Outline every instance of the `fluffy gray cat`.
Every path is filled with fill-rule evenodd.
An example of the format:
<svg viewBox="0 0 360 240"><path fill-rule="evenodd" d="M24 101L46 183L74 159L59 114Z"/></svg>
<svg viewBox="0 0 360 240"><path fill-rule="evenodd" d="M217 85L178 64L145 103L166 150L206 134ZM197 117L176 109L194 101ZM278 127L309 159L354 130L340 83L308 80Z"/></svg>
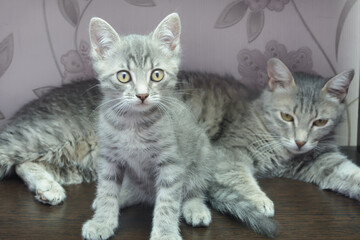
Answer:
<svg viewBox="0 0 360 240"><path fill-rule="evenodd" d="M334 130L342 118L345 107L344 100L354 74L354 70L346 71L328 79L311 74L299 73L291 74L287 67L279 60L274 58L268 61L268 87L257 100L249 101L234 101L234 110L229 112L223 125L221 138L213 144L223 149L225 162L218 162L215 177L215 182L211 184L210 201L215 209L235 215L242 219L243 210L251 206L256 206L259 213L269 216L274 216L274 207L272 202L260 188L255 178L283 177L301 180L319 185L321 189L330 189L360 201L360 169L341 153L334 140ZM247 222L254 230L258 229L257 222Z"/></svg>
<svg viewBox="0 0 360 240"><path fill-rule="evenodd" d="M180 20L177 14L171 14L163 20L150 36L130 35L121 38L111 26L101 19L93 18L90 23L91 54L94 69L100 81L100 88L103 94L103 99L100 105L98 126L99 150L97 171L98 175L97 192L93 205L95 212L94 217L83 225L82 236L86 239L106 239L113 235L118 224L119 210L142 202L155 204L151 240L171 240L182 239L179 230L179 219L181 214L187 223L193 226L208 226L211 221L211 214L205 203L205 191L211 178L211 162L215 157L208 138L204 130L197 125L195 118L180 99L176 91L177 77L180 60Z"/></svg>

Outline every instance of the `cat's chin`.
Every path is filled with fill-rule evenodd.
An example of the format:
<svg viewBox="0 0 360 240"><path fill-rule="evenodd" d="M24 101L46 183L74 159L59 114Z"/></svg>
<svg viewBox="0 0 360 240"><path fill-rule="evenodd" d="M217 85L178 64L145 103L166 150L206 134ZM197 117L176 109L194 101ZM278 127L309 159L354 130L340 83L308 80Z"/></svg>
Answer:
<svg viewBox="0 0 360 240"><path fill-rule="evenodd" d="M310 147L307 147L299 149L296 147L286 147L286 148L291 154L295 155L299 155L304 154L312 150L314 148Z"/></svg>
<svg viewBox="0 0 360 240"><path fill-rule="evenodd" d="M134 111L137 112L146 112L154 108L155 107L151 104L141 103L137 104L135 104L133 108Z"/></svg>

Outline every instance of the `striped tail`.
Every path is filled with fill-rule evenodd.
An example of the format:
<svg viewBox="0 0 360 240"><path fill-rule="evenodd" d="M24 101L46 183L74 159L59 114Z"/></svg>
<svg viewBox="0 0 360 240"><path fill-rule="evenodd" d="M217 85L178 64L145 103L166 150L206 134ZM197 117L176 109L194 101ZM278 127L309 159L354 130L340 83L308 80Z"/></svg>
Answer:
<svg viewBox="0 0 360 240"><path fill-rule="evenodd" d="M264 235L270 238L275 238L277 234L278 228L278 223L273 219L265 216L257 211L254 206L252 206L248 203L244 201L235 203L227 202L222 202L217 200L213 198L210 198L210 202L213 208L220 212L224 214L229 214L237 219L238 219L245 223L246 226L255 232L259 234Z"/></svg>

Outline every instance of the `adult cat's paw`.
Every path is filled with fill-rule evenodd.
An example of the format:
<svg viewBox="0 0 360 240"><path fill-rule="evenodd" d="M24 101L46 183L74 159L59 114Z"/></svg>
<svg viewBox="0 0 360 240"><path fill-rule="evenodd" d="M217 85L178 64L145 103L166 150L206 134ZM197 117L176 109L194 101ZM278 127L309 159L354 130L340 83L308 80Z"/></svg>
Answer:
<svg viewBox="0 0 360 240"><path fill-rule="evenodd" d="M60 204L66 197L65 191L62 186L58 183L54 181L52 181L42 180L37 186L35 192L35 198L40 202L45 204L56 205Z"/></svg>
<svg viewBox="0 0 360 240"><path fill-rule="evenodd" d="M265 216L269 217L273 217L275 213L274 204L267 196L261 196L263 197L258 197L254 199L251 201L255 206L259 212Z"/></svg>
<svg viewBox="0 0 360 240"><path fill-rule="evenodd" d="M83 225L82 230L82 237L87 240L104 240L110 238L114 233L114 228L106 224L105 225L103 221L94 220L96 219L93 219L89 220Z"/></svg>
<svg viewBox="0 0 360 240"><path fill-rule="evenodd" d="M186 201L185 201L183 206L182 209L182 213L185 220L188 225L192 225L193 227L202 226L208 226L211 222L211 213L209 209L204 202L200 199L194 199Z"/></svg>

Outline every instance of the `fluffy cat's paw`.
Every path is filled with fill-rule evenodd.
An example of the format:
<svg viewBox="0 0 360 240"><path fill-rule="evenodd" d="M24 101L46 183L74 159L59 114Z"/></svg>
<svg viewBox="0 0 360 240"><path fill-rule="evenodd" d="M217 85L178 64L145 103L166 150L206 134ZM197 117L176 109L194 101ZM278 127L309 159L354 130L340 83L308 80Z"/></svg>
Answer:
<svg viewBox="0 0 360 240"><path fill-rule="evenodd" d="M204 202L200 199L192 199L194 200L185 201L182 209L182 213L185 220L188 225L192 225L193 227L202 226L208 226L211 222L211 213L209 209Z"/></svg>
<svg viewBox="0 0 360 240"><path fill-rule="evenodd" d="M274 204L267 196L263 196L253 200L252 202L254 203L258 211L265 216L269 217L273 217L275 213Z"/></svg>
<svg viewBox="0 0 360 240"><path fill-rule="evenodd" d="M105 225L103 221L99 221L93 219L89 220L83 225L82 230L82 237L87 240L104 240L110 238L114 233L114 228L106 224Z"/></svg>
<svg viewBox="0 0 360 240"><path fill-rule="evenodd" d="M57 205L61 203L66 197L65 191L61 185L54 181L48 181L44 180L40 182L35 191L35 198L40 202L46 204L53 205Z"/></svg>

